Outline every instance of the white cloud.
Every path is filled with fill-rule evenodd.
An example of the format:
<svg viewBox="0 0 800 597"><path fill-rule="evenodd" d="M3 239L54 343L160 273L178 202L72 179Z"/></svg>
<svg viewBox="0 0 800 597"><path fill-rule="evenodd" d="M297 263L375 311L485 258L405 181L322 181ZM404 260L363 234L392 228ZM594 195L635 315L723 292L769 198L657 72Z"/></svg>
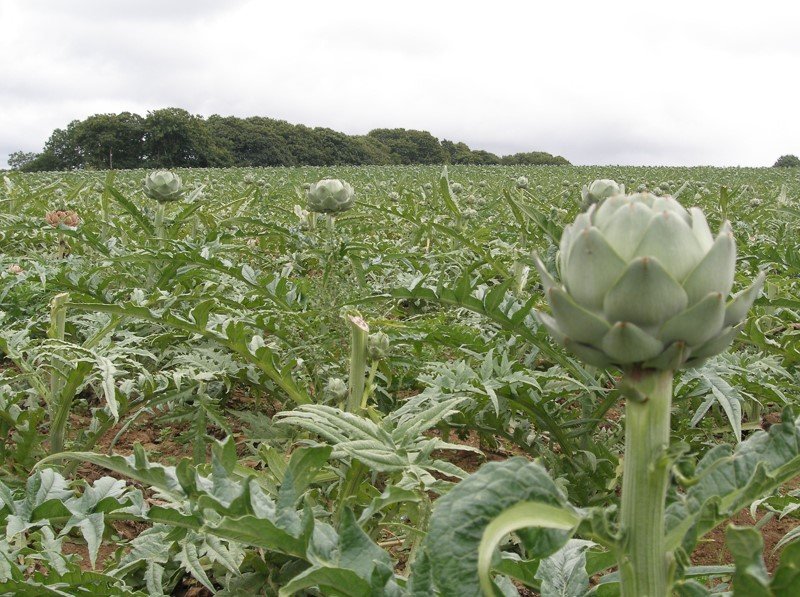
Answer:
<svg viewBox="0 0 800 597"><path fill-rule="evenodd" d="M377 127L417 128L499 153L538 149L562 154L575 163L768 165L783 153L800 153L800 112L796 106L800 37L795 34L800 5L790 1L751 3L679 0L671 3L611 2L425 2L414 0L401 3L308 1L291 3L194 1L6 0L0 4L0 54L0 163L11 150L39 150L53 129L97 112L137 111L176 106L200 114L262 115L359 134Z"/></svg>

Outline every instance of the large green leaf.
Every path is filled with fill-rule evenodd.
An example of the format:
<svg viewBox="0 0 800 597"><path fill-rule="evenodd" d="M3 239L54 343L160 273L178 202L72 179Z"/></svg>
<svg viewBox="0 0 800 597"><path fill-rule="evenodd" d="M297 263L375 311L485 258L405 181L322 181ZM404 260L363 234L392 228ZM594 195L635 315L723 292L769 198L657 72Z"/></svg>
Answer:
<svg viewBox="0 0 800 597"><path fill-rule="evenodd" d="M578 524L581 516L567 504L566 498L539 464L517 457L501 463L490 463L457 485L446 495L436 502L427 536L422 545L424 559L414 566L414 571L430 575L432 593L437 595L467 597L481 595L481 578L479 574L479 560L484 567L484 581L488 580L488 564L495 547L504 534L526 526L539 526L539 532L550 536L551 541L541 543L556 549L568 540L571 528Z"/></svg>
<svg viewBox="0 0 800 597"><path fill-rule="evenodd" d="M718 446L709 451L700 461L696 469L694 483L672 503L668 505L666 512L666 549L673 550L681 546L689 553L704 534L755 500L768 494L800 473L800 416L793 421L787 409L781 423L773 425L768 432L759 431L733 449L728 446Z"/></svg>

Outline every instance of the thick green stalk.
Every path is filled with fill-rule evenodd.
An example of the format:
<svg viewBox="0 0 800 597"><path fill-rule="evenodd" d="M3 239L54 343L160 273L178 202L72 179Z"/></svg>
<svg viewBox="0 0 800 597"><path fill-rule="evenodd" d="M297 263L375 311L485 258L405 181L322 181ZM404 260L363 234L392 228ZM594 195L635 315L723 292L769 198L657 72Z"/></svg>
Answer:
<svg viewBox="0 0 800 597"><path fill-rule="evenodd" d="M159 239L163 239L165 231L164 226L165 204L159 201L156 211L154 221L155 236Z"/></svg>
<svg viewBox="0 0 800 597"><path fill-rule="evenodd" d="M154 219L154 233L158 243L159 248L163 247L163 240L165 233L164 221L165 213L165 204L161 202L158 202ZM151 262L148 267L148 281L150 286L155 286L158 279L158 268L156 263Z"/></svg>
<svg viewBox="0 0 800 597"><path fill-rule="evenodd" d="M61 395L63 387L61 366L58 358L54 355L51 360L49 408L51 416L50 429L51 453L63 451L65 431L69 408L61 404ZM52 298L50 305L50 326L48 332L50 338L63 341L65 337L66 309L69 298L69 293L61 293Z"/></svg>
<svg viewBox="0 0 800 597"><path fill-rule="evenodd" d="M356 310L345 316L351 328L351 345L350 370L348 382L349 388L345 411L350 413L357 414L361 413L364 398L366 382L367 352L369 329L368 325ZM356 494L369 469L359 461L353 459L350 468L341 483L334 520L337 524L340 520L342 512L350 497Z"/></svg>
<svg viewBox="0 0 800 597"><path fill-rule="evenodd" d="M351 348L348 398L345 411L356 414L361 411L366 381L365 377L367 365L367 348L369 329L368 325L358 313L346 316L351 328Z"/></svg>
<svg viewBox="0 0 800 597"><path fill-rule="evenodd" d="M619 564L623 597L667 597L671 593L669 576L670 558L664 547L665 528L664 524L665 502L669 479L668 451L670 435L670 415L673 371L635 370L625 373L624 392L627 396L625 422L625 445L621 513L621 527L623 542Z"/></svg>

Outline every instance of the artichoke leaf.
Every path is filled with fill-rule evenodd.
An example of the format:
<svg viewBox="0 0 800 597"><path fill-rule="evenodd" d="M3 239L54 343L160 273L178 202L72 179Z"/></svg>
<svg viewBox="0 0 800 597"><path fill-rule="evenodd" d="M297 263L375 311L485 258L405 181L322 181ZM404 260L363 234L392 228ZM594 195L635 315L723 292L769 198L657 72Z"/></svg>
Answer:
<svg viewBox="0 0 800 597"><path fill-rule="evenodd" d="M664 344L631 322L617 322L604 337L601 344L603 351L615 362L625 365L650 360L664 351Z"/></svg>
<svg viewBox="0 0 800 597"><path fill-rule="evenodd" d="M685 291L663 267L657 259L642 257L632 262L605 296L603 307L606 319L610 322L628 321L642 327L657 326L676 315L685 309L688 301Z"/></svg>
<svg viewBox="0 0 800 597"><path fill-rule="evenodd" d="M611 247L598 229L593 227L583 230L577 234L566 262L563 272L563 279L568 291L578 303L592 310L600 310L603 304L603 299L607 291L614 283L625 268L625 262Z"/></svg>
<svg viewBox="0 0 800 597"><path fill-rule="evenodd" d="M744 326L743 322L735 326L723 328L720 334L710 340L701 346L695 349L692 355L692 360L696 359L700 359L716 355L724 351L732 342Z"/></svg>
<svg viewBox="0 0 800 597"><path fill-rule="evenodd" d="M662 327L659 336L663 342L685 341L689 346L699 346L716 336L722 330L725 316L725 303L722 293L714 292L709 294L702 300L693 306L677 315L665 323Z"/></svg>
<svg viewBox="0 0 800 597"><path fill-rule="evenodd" d="M564 290L553 286L547 293L547 298L559 327L569 338L578 342L591 344L598 343L611 327L605 320L575 303Z"/></svg>
<svg viewBox="0 0 800 597"><path fill-rule="evenodd" d="M689 224L679 215L670 211L663 211L653 217L634 253L638 257L655 257L675 280L683 280L697 265L703 258L704 254Z"/></svg>
<svg viewBox="0 0 800 597"><path fill-rule="evenodd" d="M720 292L723 296L727 297L733 285L736 255L735 241L729 228L720 233L710 250L684 281L683 285L689 298L689 304L693 304L702 299L710 292Z"/></svg>
<svg viewBox="0 0 800 597"><path fill-rule="evenodd" d="M762 271L750 286L733 296L726 309L724 325L726 326L733 325L743 320L752 305L758 296L765 280L766 274Z"/></svg>
<svg viewBox="0 0 800 597"><path fill-rule="evenodd" d="M610 220L603 230L604 235L612 246L622 258L628 261L633 258L636 250L642 240L650 221L653 217L652 211L640 202L631 202L615 211L614 218Z"/></svg>
<svg viewBox="0 0 800 597"><path fill-rule="evenodd" d="M644 362L642 367L662 370L676 370L687 361L691 353L691 349L687 346L685 342L678 341L671 344L659 355L654 358Z"/></svg>

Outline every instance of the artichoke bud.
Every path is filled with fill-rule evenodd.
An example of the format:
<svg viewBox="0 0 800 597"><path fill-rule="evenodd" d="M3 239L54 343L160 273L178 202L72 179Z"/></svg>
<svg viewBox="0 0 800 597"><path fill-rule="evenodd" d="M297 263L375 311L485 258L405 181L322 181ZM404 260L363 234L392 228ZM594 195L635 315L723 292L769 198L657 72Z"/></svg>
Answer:
<svg viewBox="0 0 800 597"><path fill-rule="evenodd" d="M166 170L162 170L148 174L143 181L143 189L145 194L150 198L160 203L165 203L180 200L183 194L181 178L176 174Z"/></svg>
<svg viewBox="0 0 800 597"><path fill-rule="evenodd" d="M599 179L594 181L588 186L584 185L581 191L582 203L581 207L584 211L594 204L599 203L605 199L617 195L621 195L625 193L625 186L617 183L613 180L607 179Z"/></svg>
<svg viewBox="0 0 800 597"><path fill-rule="evenodd" d="M374 361L383 359L387 357L389 353L390 343L388 335L383 332L379 331L368 336L367 352L369 359Z"/></svg>
<svg viewBox="0 0 800 597"><path fill-rule="evenodd" d="M524 176L521 176L517 178L515 182L516 188L521 189L527 189L529 185L529 183L528 178Z"/></svg>
<svg viewBox="0 0 800 597"><path fill-rule="evenodd" d="M340 378L330 378L327 382L323 390L323 396L328 400L332 402L340 402L346 398L348 394L348 388L346 383Z"/></svg>
<svg viewBox="0 0 800 597"><path fill-rule="evenodd" d="M64 227L74 229L80 224L80 218L76 212L71 210L60 210L54 210L46 213L45 220L49 225L55 228Z"/></svg>
<svg viewBox="0 0 800 597"><path fill-rule="evenodd" d="M350 209L354 206L355 200L354 190L352 186L346 182L336 179L323 179L309 186L307 193L308 205L309 211L328 214L334 214L346 211Z"/></svg>
<svg viewBox="0 0 800 597"><path fill-rule="evenodd" d="M554 339L582 360L597 366L627 369L646 368L669 370L696 366L727 348L743 325L742 320L758 295L764 280L764 273L760 274L750 287L729 298L733 285L736 254L735 242L729 222L724 222L717 236L712 235L703 212L697 208L686 209L670 196L657 197L649 192L631 195L612 195L599 204L593 204L564 229L560 242L557 267L562 281L557 282L537 256L536 264L552 314L539 313L538 318Z"/></svg>

